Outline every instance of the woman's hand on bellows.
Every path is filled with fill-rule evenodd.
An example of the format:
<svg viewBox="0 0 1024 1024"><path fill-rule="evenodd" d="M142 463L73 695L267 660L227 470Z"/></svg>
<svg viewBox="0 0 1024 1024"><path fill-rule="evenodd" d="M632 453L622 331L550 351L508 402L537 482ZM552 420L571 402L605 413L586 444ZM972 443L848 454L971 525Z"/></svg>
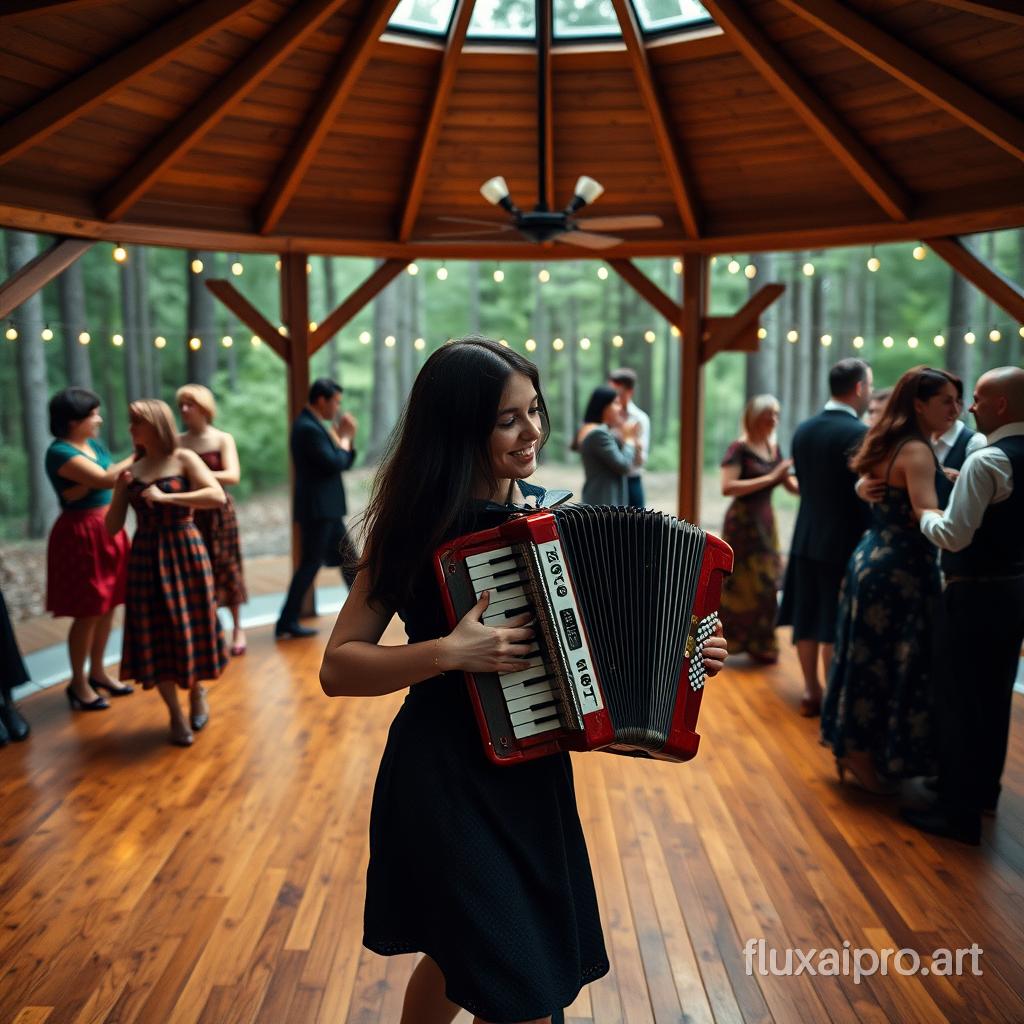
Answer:
<svg viewBox="0 0 1024 1024"><path fill-rule="evenodd" d="M721 624L717 624L714 635L707 639L704 644L702 650L705 671L709 677L717 675L723 667L728 655L727 644Z"/></svg>
<svg viewBox="0 0 1024 1024"><path fill-rule="evenodd" d="M466 613L452 632L439 641L440 652L439 663L443 670L459 670L471 672L512 672L523 668L522 658L533 645L535 633L528 625L534 617L530 611L510 618L505 626L497 627L484 624L480 619L489 606L490 592L485 592L475 606Z"/></svg>

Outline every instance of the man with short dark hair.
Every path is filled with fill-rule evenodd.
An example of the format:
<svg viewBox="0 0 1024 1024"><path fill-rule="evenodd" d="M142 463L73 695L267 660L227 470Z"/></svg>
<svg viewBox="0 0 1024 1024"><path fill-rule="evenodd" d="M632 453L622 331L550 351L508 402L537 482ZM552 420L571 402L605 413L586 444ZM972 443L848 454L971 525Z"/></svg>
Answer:
<svg viewBox="0 0 1024 1024"><path fill-rule="evenodd" d="M607 382L616 389L626 411L628 419L638 421L639 427L635 443L634 467L627 475L628 497L630 507L645 508L645 497L643 479L643 467L646 463L649 452L650 434L650 417L633 402L638 376L632 368L622 367L611 371Z"/></svg>
<svg viewBox="0 0 1024 1024"><path fill-rule="evenodd" d="M338 416L343 388L329 377L314 380L310 390L308 403L295 420L291 431L290 446L295 470L293 516L300 532L300 562L294 573L275 631L276 638L312 636L317 630L300 625L299 619L303 600L322 565L339 566L346 583L351 587L357 556L344 522L347 504L341 473L350 468L355 458L354 439L357 429L356 419L349 412Z"/></svg>
<svg viewBox="0 0 1024 1024"><path fill-rule="evenodd" d="M791 625L804 680L805 693L800 706L801 715L813 718L820 713L822 685L818 675L819 653L823 677L827 681L835 638L838 597L847 562L869 522L869 508L855 494L856 475L849 469L848 460L868 429L860 419L868 405L872 384L871 368L863 360L851 358L836 363L829 372L830 399L821 412L798 425L791 447L801 498L788 561L778 624Z"/></svg>

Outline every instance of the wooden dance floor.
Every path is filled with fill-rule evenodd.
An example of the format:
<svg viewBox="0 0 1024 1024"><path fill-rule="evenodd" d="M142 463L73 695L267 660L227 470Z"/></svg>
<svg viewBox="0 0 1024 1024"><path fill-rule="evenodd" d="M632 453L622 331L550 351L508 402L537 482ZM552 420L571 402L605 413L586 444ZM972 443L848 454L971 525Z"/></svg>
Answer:
<svg viewBox="0 0 1024 1024"><path fill-rule="evenodd" d="M252 631L249 649L211 689L212 721L189 751L167 745L165 712L156 694L139 692L100 714L70 714L59 688L34 695L22 706L34 729L28 742L0 749L0 1021L21 1024L173 1023L395 1024L413 957L379 958L360 947L369 799L387 725L400 698L331 701L321 695L316 673L329 622L316 640L274 644L268 629ZM921 836L898 822L892 802L838 785L813 723L797 717L798 671L788 650L781 666L768 670L737 666L710 683L701 717L702 749L696 761L679 767L592 754L575 758L580 803L599 889L613 973L584 991L567 1015L570 1021L603 1024L654 1022L951 1022L1024 1020L1024 708L1016 696L1015 731L1003 802L979 850ZM784 969L786 949L902 948L919 952L980 946L980 976L939 976L842 976L759 974L756 952L747 972L743 947L759 938Z"/></svg>

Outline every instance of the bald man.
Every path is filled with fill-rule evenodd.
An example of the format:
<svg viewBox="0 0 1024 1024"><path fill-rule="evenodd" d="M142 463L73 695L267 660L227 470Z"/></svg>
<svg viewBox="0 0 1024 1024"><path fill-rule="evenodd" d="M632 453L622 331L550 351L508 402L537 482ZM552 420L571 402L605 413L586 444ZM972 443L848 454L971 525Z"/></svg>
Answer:
<svg viewBox="0 0 1024 1024"><path fill-rule="evenodd" d="M945 511L927 510L921 514L920 529L929 540L946 551L944 602L948 617L947 631L951 648L949 676L936 696L941 742L938 802L929 810L904 808L902 817L921 830L976 845L980 842L981 814L995 812L1008 743L1013 689L1024 641L1024 368L1004 367L987 372L978 380L971 409L979 431L987 436L988 444L967 457Z"/></svg>

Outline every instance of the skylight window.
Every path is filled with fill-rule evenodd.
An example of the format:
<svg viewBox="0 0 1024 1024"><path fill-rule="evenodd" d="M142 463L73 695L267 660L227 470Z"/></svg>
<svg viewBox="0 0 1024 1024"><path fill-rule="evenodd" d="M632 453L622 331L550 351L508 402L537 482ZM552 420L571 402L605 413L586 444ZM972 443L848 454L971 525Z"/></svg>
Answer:
<svg viewBox="0 0 1024 1024"><path fill-rule="evenodd" d="M456 0L401 0L389 21L389 26L416 32L421 32L433 35L447 35L452 14Z"/></svg>
<svg viewBox="0 0 1024 1024"><path fill-rule="evenodd" d="M706 10L695 0L632 0L644 32L656 32L712 20Z"/></svg>

